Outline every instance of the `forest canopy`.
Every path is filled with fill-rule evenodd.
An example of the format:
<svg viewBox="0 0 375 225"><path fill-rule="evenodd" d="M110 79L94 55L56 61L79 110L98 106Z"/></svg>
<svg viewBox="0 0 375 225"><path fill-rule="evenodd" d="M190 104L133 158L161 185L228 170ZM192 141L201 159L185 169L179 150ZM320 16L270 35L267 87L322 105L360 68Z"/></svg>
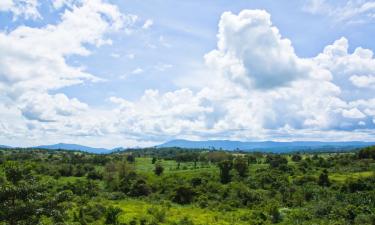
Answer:
<svg viewBox="0 0 375 225"><path fill-rule="evenodd" d="M375 224L375 146L351 152L327 153L306 153L274 154L172 148L127 150L104 155L99 155L75 151L30 149L0 149L0 224L140 224L362 224Z"/></svg>

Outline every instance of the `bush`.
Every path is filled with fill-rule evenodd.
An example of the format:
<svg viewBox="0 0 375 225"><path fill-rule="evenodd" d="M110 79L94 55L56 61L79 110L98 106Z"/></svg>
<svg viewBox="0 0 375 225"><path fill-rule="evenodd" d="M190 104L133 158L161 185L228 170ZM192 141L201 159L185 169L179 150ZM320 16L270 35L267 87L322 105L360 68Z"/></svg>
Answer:
<svg viewBox="0 0 375 225"><path fill-rule="evenodd" d="M110 206L106 211L106 215L105 224L108 224L115 225L119 224L118 219L119 215L122 211L121 208Z"/></svg>
<svg viewBox="0 0 375 225"><path fill-rule="evenodd" d="M172 199L172 201L177 203L180 204L188 204L192 202L195 194L194 190L190 187L186 186L181 186L176 189Z"/></svg>
<svg viewBox="0 0 375 225"><path fill-rule="evenodd" d="M164 208L160 207L150 207L152 208L148 208L147 212L151 215L156 223L161 223L165 221L166 217L166 210Z"/></svg>
<svg viewBox="0 0 375 225"><path fill-rule="evenodd" d="M161 164L157 163L155 166L154 173L158 176L162 175L162 174L164 170L164 168Z"/></svg>
<svg viewBox="0 0 375 225"><path fill-rule="evenodd" d="M291 157L292 161L297 162L301 161L302 159L301 155L297 154L295 154Z"/></svg>

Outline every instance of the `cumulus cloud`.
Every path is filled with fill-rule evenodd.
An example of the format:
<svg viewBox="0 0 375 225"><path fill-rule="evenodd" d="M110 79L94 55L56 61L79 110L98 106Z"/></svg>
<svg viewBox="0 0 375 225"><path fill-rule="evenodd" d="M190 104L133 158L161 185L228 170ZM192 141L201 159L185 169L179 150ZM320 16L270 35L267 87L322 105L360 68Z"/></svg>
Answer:
<svg viewBox="0 0 375 225"><path fill-rule="evenodd" d="M38 10L38 0L4 0L0 1L0 12L3 11L10 12L14 15L14 19L15 19L20 16L22 16L26 19L36 19L41 18L41 16Z"/></svg>
<svg viewBox="0 0 375 225"><path fill-rule="evenodd" d="M312 67L307 61L296 56L290 40L283 38L276 27L272 26L270 15L266 11L258 10L244 10L238 15L228 12L223 13L219 24L218 43L218 49L211 52L205 57L208 64L216 68L221 67L220 70L227 76L248 87L263 88L263 89L272 88L289 84L291 81L303 78L307 76L312 76Z"/></svg>
<svg viewBox="0 0 375 225"><path fill-rule="evenodd" d="M366 76L360 76L354 75L350 77L350 80L353 84L354 85L358 87L367 88L371 88L375 89L375 76L370 76L372 75Z"/></svg>
<svg viewBox="0 0 375 225"><path fill-rule="evenodd" d="M254 139L286 138L316 138L324 133L328 139L342 139L350 132L361 134L354 137L363 139L371 137L373 127L374 99L351 99L345 94L350 88L352 74L369 74L374 68L372 51L358 47L353 53L348 53L348 41L343 38L326 47L322 53L313 58L302 58L297 56L290 41L282 37L277 28L272 25L269 13L259 10L246 10L237 15L229 12L223 14L219 24L218 43L217 48L206 55L205 60L212 72L206 75L211 77L212 83L195 92L185 89L161 94L155 90L148 90L137 102L113 97L111 101L118 105L118 125L138 138L142 137L162 139L166 137L215 138Z"/></svg>
<svg viewBox="0 0 375 225"><path fill-rule="evenodd" d="M46 122L55 122L77 116L82 112L87 111L88 106L75 98L69 98L63 93L50 94L51 90L57 93L60 88L87 82L96 82L102 79L85 71L83 67L75 67L67 64L66 57L73 55L87 56L91 53L87 46L94 46L98 47L104 44L111 44L111 40L105 37L106 33L122 29L127 16L121 13L116 6L96 0L81 1L79 5L65 11L61 16L61 21L54 25L51 24L40 28L20 26L9 32L0 32L0 98L17 108L25 119L33 121Z"/></svg>
<svg viewBox="0 0 375 225"><path fill-rule="evenodd" d="M20 120L12 125L0 119L0 132L9 134L17 128L20 134L32 130L33 135L74 140L81 137L95 137L95 141L107 139L112 140L132 139L132 143L154 143L173 138L205 139L216 138L257 140L274 139L323 139L327 140L358 139L374 139L375 119L375 98L367 90L372 84L371 78L375 73L375 60L370 49L357 48L350 53L348 39L342 38L325 47L323 52L312 58L302 58L297 55L290 40L284 37L272 23L270 14L262 10L244 10L238 14L224 12L219 23L217 47L204 56L208 71L203 74L210 81L193 90L186 88L162 93L158 90L147 90L139 99L129 100L115 96L109 98L113 108L100 110L58 92L60 88L80 83L100 81L98 77L87 72L82 68L69 65L65 58L70 55L79 55L86 56L91 54L87 45L98 46L112 43L104 36L107 32L120 30L124 25L124 17L115 6L96 0L89 0L79 7L74 7L64 12L60 23L41 28L19 27L12 31L0 33L0 90L5 101L0 106L8 109L1 113L9 117L14 112ZM138 74L143 72L143 68L137 68L130 73ZM169 69L169 65L160 64L160 69ZM73 36L77 29L81 30L78 36Z"/></svg>
<svg viewBox="0 0 375 225"><path fill-rule="evenodd" d="M29 92L22 96L19 100L19 108L22 113L24 117L30 120L37 120L43 122L57 121L61 117L67 117L79 114L79 113L87 110L88 106L75 98L69 99L66 95L62 94L50 95L46 93L41 93Z"/></svg>
<svg viewBox="0 0 375 225"><path fill-rule="evenodd" d="M349 41L343 37L334 42L334 43L325 47L322 53L317 56L313 60L319 67L324 68L330 71L333 77L333 82L341 87L342 92L340 96L345 99L356 98L366 98L375 97L368 94L372 92L368 90L373 86L373 77L375 73L375 59L371 50L358 47L351 53L349 50Z"/></svg>

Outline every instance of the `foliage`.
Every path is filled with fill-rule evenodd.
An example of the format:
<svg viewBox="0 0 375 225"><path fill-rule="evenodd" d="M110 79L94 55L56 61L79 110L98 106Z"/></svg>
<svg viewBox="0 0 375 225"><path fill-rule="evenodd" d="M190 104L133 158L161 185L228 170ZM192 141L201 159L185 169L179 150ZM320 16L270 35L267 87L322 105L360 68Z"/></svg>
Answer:
<svg viewBox="0 0 375 225"><path fill-rule="evenodd" d="M0 224L136 224L273 224L375 224L375 161L372 156L374 147L370 147L354 152L320 153L298 153L284 154L233 152L210 150L170 148L153 148L118 151L112 154L98 155L80 152L30 149L14 149L0 150Z"/></svg>

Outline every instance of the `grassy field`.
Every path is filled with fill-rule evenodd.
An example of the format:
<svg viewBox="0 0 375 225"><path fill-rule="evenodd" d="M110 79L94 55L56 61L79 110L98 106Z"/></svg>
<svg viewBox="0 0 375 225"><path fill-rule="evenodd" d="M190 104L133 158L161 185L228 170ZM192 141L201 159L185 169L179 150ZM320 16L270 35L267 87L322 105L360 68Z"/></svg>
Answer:
<svg viewBox="0 0 375 225"><path fill-rule="evenodd" d="M189 220L198 225L218 224L218 225L241 224L249 224L240 219L249 215L249 210L241 209L229 212L217 211L207 209L203 209L193 206L194 205L183 206L175 204L166 203L162 204L155 203L155 204L137 200L125 200L118 202L113 202L113 204L119 207L123 210L123 214L119 218L121 222L128 224L134 219L141 218L157 222L161 224L173 224L172 221L180 221Z"/></svg>
<svg viewBox="0 0 375 225"><path fill-rule="evenodd" d="M222 181L224 161L186 162L178 163L168 157L160 158L152 164L152 158L147 156L132 158L136 161L129 160L129 153L104 156L108 161L93 164L94 156L86 154L82 160L81 153L69 155L75 161L68 161L62 153L56 152L60 160L60 164L49 160L48 155L31 155L38 160L28 160L24 164L35 168L34 174L39 182L45 184L43 188L48 188L52 198L62 191L66 191L64 196L68 199L64 204L67 208L66 224L91 224L98 225L105 224L111 210L118 210L117 218L118 224L135 225L149 224L184 225L211 225L280 224L285 225L296 224L369 224L375 214L373 203L375 199L373 184L375 160L360 160L348 154L335 155L331 154L302 154L299 160L289 155L277 156L262 155L250 163L242 158L230 159L233 164L230 170L230 182ZM240 175L235 164L242 161L242 168L246 168L246 174ZM4 182L5 168L9 167L0 166L0 183ZM284 165L275 167L272 161L277 159L282 157ZM164 168L163 173L158 175L154 171L157 164ZM54 224L50 217L39 224ZM329 184L320 183L325 173ZM181 201L187 196L192 197L186 202ZM233 154L237 157L247 157L240 154ZM352 220L354 213L358 220ZM7 170L13 173L18 170ZM86 172L82 173L83 168Z"/></svg>
<svg viewBox="0 0 375 225"><path fill-rule="evenodd" d="M375 172L373 171L363 171L365 172L361 172L345 173L334 173L329 176L329 178L333 181L340 182L344 183L346 180L353 179L351 180L355 179L366 178L375 175Z"/></svg>

